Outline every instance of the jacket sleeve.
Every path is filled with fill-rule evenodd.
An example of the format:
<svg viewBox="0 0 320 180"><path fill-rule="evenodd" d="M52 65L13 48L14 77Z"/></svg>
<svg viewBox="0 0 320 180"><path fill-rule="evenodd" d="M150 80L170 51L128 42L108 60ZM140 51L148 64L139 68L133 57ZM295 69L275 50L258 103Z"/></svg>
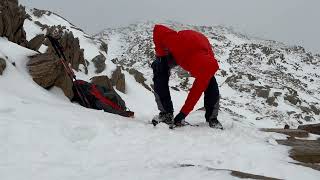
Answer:
<svg viewBox="0 0 320 180"><path fill-rule="evenodd" d="M180 112L184 113L187 116L193 109L196 104L200 98L202 94L206 89L209 83L210 79L211 78L204 78L200 77L202 78L196 78L191 88L187 98L184 105L181 110Z"/></svg>
<svg viewBox="0 0 320 180"><path fill-rule="evenodd" d="M157 25L154 27L153 34L153 40L155 47L156 56L166 56L167 54L163 46L162 41L163 41L161 37L160 36L159 30L160 31Z"/></svg>

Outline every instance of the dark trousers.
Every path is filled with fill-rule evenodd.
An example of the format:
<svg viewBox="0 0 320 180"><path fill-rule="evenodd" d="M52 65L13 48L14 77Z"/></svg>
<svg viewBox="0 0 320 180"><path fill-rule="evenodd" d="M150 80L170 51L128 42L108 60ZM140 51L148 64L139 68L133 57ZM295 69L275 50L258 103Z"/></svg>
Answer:
<svg viewBox="0 0 320 180"><path fill-rule="evenodd" d="M156 59L153 63L152 62L154 89L155 98L159 111L165 113L170 113L174 112L173 106L170 93L169 87L169 83L170 71L173 66L169 65L167 60L166 58ZM218 114L219 106L219 102L220 98L218 85L216 80L214 76L213 76L210 81L207 88L204 93L204 105L206 112L205 117L207 121L212 118L217 118Z"/></svg>

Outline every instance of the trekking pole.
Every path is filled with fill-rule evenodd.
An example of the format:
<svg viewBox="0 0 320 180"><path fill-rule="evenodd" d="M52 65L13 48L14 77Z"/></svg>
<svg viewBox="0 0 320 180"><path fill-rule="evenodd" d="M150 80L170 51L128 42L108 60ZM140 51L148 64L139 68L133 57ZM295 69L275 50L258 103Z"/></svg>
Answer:
<svg viewBox="0 0 320 180"><path fill-rule="evenodd" d="M58 57L60 58L60 62L62 63L65 70L69 77L71 78L73 86L74 86L79 97L82 102L85 106L86 107L90 108L90 104L88 100L85 96L84 94L78 86L74 81L77 81L76 77L73 71L69 66L67 63L67 61L65 55L64 55L62 46L60 44L57 39L56 39L51 36L47 35L46 37L48 38L52 45Z"/></svg>

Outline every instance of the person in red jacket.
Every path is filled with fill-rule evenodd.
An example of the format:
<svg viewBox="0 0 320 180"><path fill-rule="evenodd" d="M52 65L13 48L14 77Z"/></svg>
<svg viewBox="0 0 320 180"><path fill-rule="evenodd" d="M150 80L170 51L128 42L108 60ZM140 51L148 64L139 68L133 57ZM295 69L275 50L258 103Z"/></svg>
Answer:
<svg viewBox="0 0 320 180"><path fill-rule="evenodd" d="M191 112L201 96L204 92L204 104L206 112L205 117L210 127L222 129L222 125L217 119L219 107L219 91L217 82L214 76L219 68L218 63L214 56L211 45L206 37L201 33L191 30L184 30L177 32L163 25L155 25L153 32L153 39L155 46L156 60L152 63L154 87L154 92L159 111L158 120L169 124L173 124L176 126L183 126L187 115ZM177 116L173 119L173 107L170 94L168 82L169 82L170 71L175 65L179 65L185 70L189 72L195 79L185 102Z"/></svg>

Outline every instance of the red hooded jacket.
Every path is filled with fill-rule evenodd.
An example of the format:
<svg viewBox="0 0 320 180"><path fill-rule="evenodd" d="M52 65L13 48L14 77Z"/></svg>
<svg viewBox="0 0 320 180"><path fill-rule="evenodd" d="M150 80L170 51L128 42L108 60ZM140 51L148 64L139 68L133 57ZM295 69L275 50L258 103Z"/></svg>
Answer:
<svg viewBox="0 0 320 180"><path fill-rule="evenodd" d="M219 68L218 62L215 58L210 44L207 38L202 34L198 32L190 30L185 30L177 32L165 26L161 25L155 25L153 33L153 39L155 46L156 56L164 56L171 52L177 64L181 66L185 70L189 72L195 79L191 89L185 102L181 110L181 112L187 115L192 111L195 105L198 101L202 94L206 89L208 85L210 80L214 75Z"/></svg>

